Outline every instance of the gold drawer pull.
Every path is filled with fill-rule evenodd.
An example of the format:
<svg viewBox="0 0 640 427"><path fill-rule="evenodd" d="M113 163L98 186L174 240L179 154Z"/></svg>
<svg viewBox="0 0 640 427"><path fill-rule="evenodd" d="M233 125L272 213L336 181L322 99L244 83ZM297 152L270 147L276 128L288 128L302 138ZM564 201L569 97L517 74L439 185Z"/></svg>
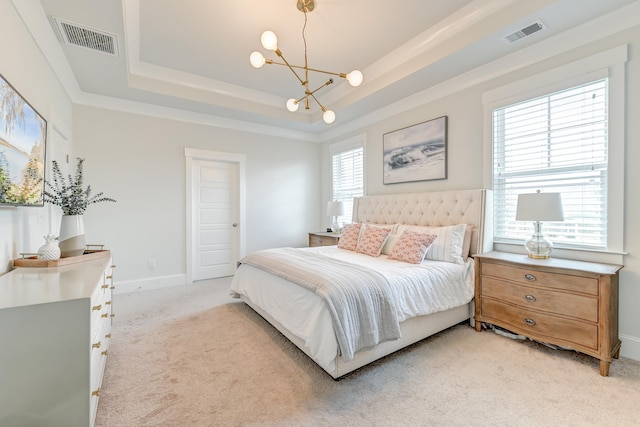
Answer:
<svg viewBox="0 0 640 427"><path fill-rule="evenodd" d="M116 268L116 265L111 265L111 268Z"/></svg>
<svg viewBox="0 0 640 427"><path fill-rule="evenodd" d="M100 305L96 305L98 306L93 306L92 309L94 311L100 310L103 307Z"/></svg>
<svg viewBox="0 0 640 427"><path fill-rule="evenodd" d="M105 301L105 305L111 305L111 301L107 301L106 303Z"/></svg>
<svg viewBox="0 0 640 427"><path fill-rule="evenodd" d="M100 395L100 389L98 389L93 391L92 391L91 395L97 397L101 396Z"/></svg>
<svg viewBox="0 0 640 427"><path fill-rule="evenodd" d="M110 316L111 318L115 317L115 314L111 314Z"/></svg>
<svg viewBox="0 0 640 427"><path fill-rule="evenodd" d="M108 289L109 287L109 285L107 284L103 285L100 287L103 289Z"/></svg>
<svg viewBox="0 0 640 427"><path fill-rule="evenodd" d="M534 281L536 280L536 276L532 274L525 274L524 277L527 281Z"/></svg>
<svg viewBox="0 0 640 427"><path fill-rule="evenodd" d="M112 279L113 277L113 275L110 275L106 276L106 279Z"/></svg>
<svg viewBox="0 0 640 427"><path fill-rule="evenodd" d="M109 317L109 314L107 313L103 313L101 316L101 318L105 318Z"/></svg>
<svg viewBox="0 0 640 427"><path fill-rule="evenodd" d="M110 289L113 290L115 289L115 286L111 286Z"/></svg>
<svg viewBox="0 0 640 427"><path fill-rule="evenodd" d="M92 348L97 349L101 347L101 343L99 340L99 342L92 344Z"/></svg>
<svg viewBox="0 0 640 427"><path fill-rule="evenodd" d="M100 353L104 356L107 356L108 354L108 350L106 350Z"/></svg>
<svg viewBox="0 0 640 427"><path fill-rule="evenodd" d="M111 338L111 333L107 334L106 333L105 338Z"/></svg>
<svg viewBox="0 0 640 427"><path fill-rule="evenodd" d="M536 301L536 297L528 294L524 296L524 299L528 302L534 302Z"/></svg>
<svg viewBox="0 0 640 427"><path fill-rule="evenodd" d="M536 321L533 319L529 318L525 318L524 321L528 326L532 326L536 325Z"/></svg>

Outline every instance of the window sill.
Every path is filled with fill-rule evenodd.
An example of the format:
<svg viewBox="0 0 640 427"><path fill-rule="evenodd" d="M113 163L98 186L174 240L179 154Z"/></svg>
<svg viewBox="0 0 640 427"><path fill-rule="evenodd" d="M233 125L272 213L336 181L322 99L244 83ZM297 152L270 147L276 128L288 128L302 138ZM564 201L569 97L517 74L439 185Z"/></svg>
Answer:
<svg viewBox="0 0 640 427"><path fill-rule="evenodd" d="M624 257L629 253L623 252L608 251L600 250L578 249L570 249L559 247L555 247L552 252L551 256L556 258L576 260L582 261L624 265ZM502 242L494 242L494 250L504 252L527 254L522 244L518 244Z"/></svg>

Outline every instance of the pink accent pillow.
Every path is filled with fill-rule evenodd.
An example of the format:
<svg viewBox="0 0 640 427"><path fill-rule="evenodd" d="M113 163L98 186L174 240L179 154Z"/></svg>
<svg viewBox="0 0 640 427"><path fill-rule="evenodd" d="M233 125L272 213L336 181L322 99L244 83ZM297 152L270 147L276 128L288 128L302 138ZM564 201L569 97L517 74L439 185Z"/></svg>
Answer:
<svg viewBox="0 0 640 427"><path fill-rule="evenodd" d="M360 232L361 223L357 223L353 224L348 224L344 226L340 237L338 242L337 247L343 249L353 251L355 250L357 245Z"/></svg>
<svg viewBox="0 0 640 427"><path fill-rule="evenodd" d="M389 259L401 261L413 264L420 264L423 260L429 247L438 236L437 235L420 233L409 231L404 231L398 239L390 251L388 258Z"/></svg>
<svg viewBox="0 0 640 427"><path fill-rule="evenodd" d="M365 226L364 233L357 243L356 252L365 254L374 257L378 257L382 250L382 248L388 237L391 231L391 227L381 227Z"/></svg>

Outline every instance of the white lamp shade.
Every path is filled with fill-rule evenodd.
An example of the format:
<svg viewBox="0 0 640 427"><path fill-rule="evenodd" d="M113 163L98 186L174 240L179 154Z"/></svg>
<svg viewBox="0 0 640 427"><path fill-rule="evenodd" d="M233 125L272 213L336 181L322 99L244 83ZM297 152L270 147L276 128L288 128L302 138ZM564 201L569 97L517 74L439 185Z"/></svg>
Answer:
<svg viewBox="0 0 640 427"><path fill-rule="evenodd" d="M275 51L277 48L277 37L273 31L267 30L261 35L261 42L263 46L265 49Z"/></svg>
<svg viewBox="0 0 640 427"><path fill-rule="evenodd" d="M340 216L344 214L344 203L341 201L329 201L327 205L327 215L330 216Z"/></svg>
<svg viewBox="0 0 640 427"><path fill-rule="evenodd" d="M356 87L358 86L362 83L363 79L363 74L358 70L353 70L351 73L347 74L346 78L350 84L352 86Z"/></svg>
<svg viewBox="0 0 640 427"><path fill-rule="evenodd" d="M538 193L528 193L518 195L517 209L516 214L516 220L521 221L564 221L563 207L560 193Z"/></svg>

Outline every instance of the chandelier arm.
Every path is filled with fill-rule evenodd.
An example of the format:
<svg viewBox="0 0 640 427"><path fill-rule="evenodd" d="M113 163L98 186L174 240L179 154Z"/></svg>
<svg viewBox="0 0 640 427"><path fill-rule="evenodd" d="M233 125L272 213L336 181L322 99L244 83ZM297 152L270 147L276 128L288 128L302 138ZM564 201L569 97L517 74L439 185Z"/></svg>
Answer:
<svg viewBox="0 0 640 427"><path fill-rule="evenodd" d="M346 79L347 75L346 73L338 73L327 71L312 68L296 65L285 63L278 62L267 58L265 63L268 64L273 64L287 66L294 68L311 71L316 72L337 76Z"/></svg>
<svg viewBox="0 0 640 427"><path fill-rule="evenodd" d="M308 95L312 95L316 92L323 88L332 84L333 83L333 79L329 79L319 87L312 91L308 93Z"/></svg>
<svg viewBox="0 0 640 427"><path fill-rule="evenodd" d="M308 96L312 97L315 101L320 107L323 112L324 112L327 110L323 105L315 96L313 93L309 93ZM324 87L324 86L325 85L321 86ZM317 88L316 91L318 90Z"/></svg>
<svg viewBox="0 0 640 427"><path fill-rule="evenodd" d="M303 85L305 85L305 81L301 79L299 75L295 72L294 67L291 66L286 59L282 53L279 49L276 49L276 54L284 61L284 65L286 65L296 77L300 82ZM271 63L276 63L272 61Z"/></svg>

